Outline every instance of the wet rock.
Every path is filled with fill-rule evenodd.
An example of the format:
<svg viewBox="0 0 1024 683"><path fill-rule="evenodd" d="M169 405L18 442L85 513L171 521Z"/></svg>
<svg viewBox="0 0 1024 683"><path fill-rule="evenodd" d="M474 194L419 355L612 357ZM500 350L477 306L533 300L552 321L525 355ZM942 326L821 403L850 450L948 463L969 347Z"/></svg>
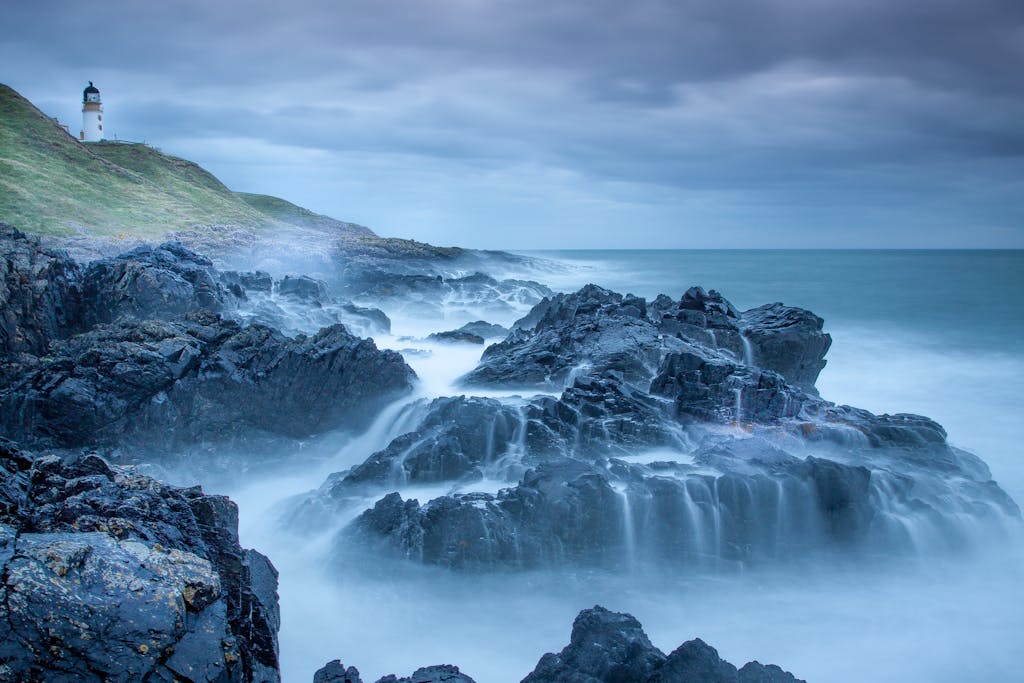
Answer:
<svg viewBox="0 0 1024 683"><path fill-rule="evenodd" d="M824 358L831 344L831 336L822 331L823 320L809 311L776 303L744 311L741 317L742 332L752 347L752 361L756 366L778 373L790 383L808 392L817 394L814 384L826 362Z"/></svg>
<svg viewBox="0 0 1024 683"><path fill-rule="evenodd" d="M569 644L561 652L545 654L531 673L523 679L523 683L623 683L635 681L648 681L665 661L665 655L652 645L639 622L632 615L612 612L600 606L580 612L574 621Z"/></svg>
<svg viewBox="0 0 1024 683"><path fill-rule="evenodd" d="M666 657L660 650L653 646L637 620L629 614L613 612L599 606L579 612L574 624L569 644L559 654L548 653L541 658L533 672L523 679L523 683L699 683L804 683L776 666L750 662L740 670L720 658L716 650L698 639L686 642Z"/></svg>
<svg viewBox="0 0 1024 683"><path fill-rule="evenodd" d="M375 683L476 683L473 679L461 672L457 666L449 665L435 665L417 669L411 676L399 678L393 675L389 675L381 678Z"/></svg>
<svg viewBox="0 0 1024 683"><path fill-rule="evenodd" d="M310 303L319 304L328 298L328 288L326 282L303 275L298 276L286 276L277 282L277 290L280 295L290 297Z"/></svg>
<svg viewBox="0 0 1024 683"><path fill-rule="evenodd" d="M165 485L127 469L113 467L93 454L65 460L52 456L30 456L7 442L0 447L0 491L18 494L0 512L0 562L5 580L0 608L0 669L10 680L127 681L141 680L244 681L278 681L276 572L264 556L238 546L236 508L226 498L205 496L199 488L183 489Z"/></svg>
<svg viewBox="0 0 1024 683"><path fill-rule="evenodd" d="M37 237L27 236L11 226L0 222L0 354L23 352L36 354L43 353L51 340L63 338L83 327L81 295L81 269L64 252L43 247Z"/></svg>
<svg viewBox="0 0 1024 683"><path fill-rule="evenodd" d="M363 683L358 670L354 667L346 667L338 660L333 660L314 673L313 683Z"/></svg>
<svg viewBox="0 0 1024 683"><path fill-rule="evenodd" d="M169 451L200 442L246 444L270 434L295 439L337 428L361 428L385 404L410 388L414 374L396 353L377 350L372 341L354 337L341 326L328 327L312 337L287 338L272 329L258 325L244 326L201 310L174 321L129 321L103 326L54 345L48 357L9 359L0 369L0 405L4 408L0 421L7 434L27 443L65 447L126 443L151 452Z"/></svg>
<svg viewBox="0 0 1024 683"><path fill-rule="evenodd" d="M435 341L453 343L484 344L484 338L476 334L462 330L452 330L428 335L427 339L431 341Z"/></svg>
<svg viewBox="0 0 1024 683"><path fill-rule="evenodd" d="M484 339L503 338L509 334L510 330L500 325L489 323L485 321L475 321L466 324L459 328L459 331L465 332L476 335Z"/></svg>
<svg viewBox="0 0 1024 683"><path fill-rule="evenodd" d="M592 284L573 294L560 294L539 303L505 340L486 349L477 368L464 376L463 381L467 386L563 387L574 370L602 375L611 372L619 373L625 381L639 385L648 383L666 350L676 348L678 342L661 334L646 318L646 305L643 299L619 295Z"/></svg>
<svg viewBox="0 0 1024 683"><path fill-rule="evenodd" d="M86 303L85 316L90 325L122 319L168 319L196 310L225 311L234 300L234 296L221 284L219 275L210 260L189 250L179 243L169 242L156 247L144 246L115 257L92 262L85 271L83 278L83 298Z"/></svg>
<svg viewBox="0 0 1024 683"><path fill-rule="evenodd" d="M223 283L230 288L238 288L247 292L259 292L270 293L272 290L273 280L270 274L266 272L257 270L258 271L222 271L220 275Z"/></svg>

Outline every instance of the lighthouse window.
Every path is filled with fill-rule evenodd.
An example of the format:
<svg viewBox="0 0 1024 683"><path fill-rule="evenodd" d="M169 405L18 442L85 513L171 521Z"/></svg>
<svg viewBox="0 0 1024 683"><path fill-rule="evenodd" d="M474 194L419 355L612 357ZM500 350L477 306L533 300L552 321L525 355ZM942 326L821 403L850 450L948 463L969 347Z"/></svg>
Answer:
<svg viewBox="0 0 1024 683"><path fill-rule="evenodd" d="M102 122L102 115L98 115L98 121Z"/></svg>

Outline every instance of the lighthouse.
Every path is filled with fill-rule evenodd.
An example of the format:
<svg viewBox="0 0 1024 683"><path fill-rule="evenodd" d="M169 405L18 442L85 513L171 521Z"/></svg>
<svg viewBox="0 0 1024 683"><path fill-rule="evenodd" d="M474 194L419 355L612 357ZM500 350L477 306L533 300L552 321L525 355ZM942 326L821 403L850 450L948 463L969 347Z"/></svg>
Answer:
<svg viewBox="0 0 1024 683"><path fill-rule="evenodd" d="M81 141L92 142L103 140L103 111L99 91L91 80L83 92L83 123L80 137Z"/></svg>

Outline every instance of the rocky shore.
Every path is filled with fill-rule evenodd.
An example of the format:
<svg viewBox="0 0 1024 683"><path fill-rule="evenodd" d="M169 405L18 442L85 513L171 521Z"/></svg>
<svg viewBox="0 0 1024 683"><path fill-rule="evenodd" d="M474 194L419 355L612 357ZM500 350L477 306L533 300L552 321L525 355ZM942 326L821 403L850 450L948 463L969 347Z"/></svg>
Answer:
<svg viewBox="0 0 1024 683"><path fill-rule="evenodd" d="M327 568L357 560L428 566L458 572L503 572L566 567L617 572L726 570L792 562L822 555L856 558L958 550L1001 535L1021 514L978 457L950 445L940 424L916 414L879 415L822 399L815 386L832 340L815 314L776 302L741 312L719 293L698 288L650 300L589 285L573 293L555 293L540 283L479 273L493 264L514 265L515 257L380 242L351 245L334 277L224 269L179 243L145 246L82 264L36 238L0 223L0 638L0 679L16 681L279 681L277 572L268 558L239 544L237 507L227 498L155 480L133 466L172 462L235 473L261 461L285 462L308 440L330 433L358 434L417 385L417 376L398 352L380 349L369 336L389 333L392 322L380 306L444 323L442 311L530 311L509 329L483 320L436 330L427 341L447 348L491 343L459 384L470 394L406 400L404 428L290 503L281 520L296 534L336 527ZM751 662L737 669L697 638L666 654L654 647L635 618L596 607L579 613L567 648L543 657L523 681L789 683L798 679L777 667ZM473 683L454 665L437 665L377 683ZM357 670L334 660L317 672L314 683L362 683ZM402 492L418 486L442 491L422 500Z"/></svg>

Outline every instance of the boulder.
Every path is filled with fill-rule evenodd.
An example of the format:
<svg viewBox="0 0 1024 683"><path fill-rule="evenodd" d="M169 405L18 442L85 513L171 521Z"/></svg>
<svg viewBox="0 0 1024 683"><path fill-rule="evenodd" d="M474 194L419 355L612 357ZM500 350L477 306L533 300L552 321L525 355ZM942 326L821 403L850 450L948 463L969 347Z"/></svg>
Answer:
<svg viewBox="0 0 1024 683"><path fill-rule="evenodd" d="M398 678L394 675L383 676L375 683L476 683L472 678L460 672L458 666L448 665L435 665L417 669L411 676Z"/></svg>
<svg viewBox="0 0 1024 683"><path fill-rule="evenodd" d="M791 384L816 395L814 385L819 374L826 364L825 356L831 344L831 336L822 331L823 320L809 311L777 303L773 303L742 312L741 319L742 334L750 345L751 362L758 367L778 373Z"/></svg>
<svg viewBox="0 0 1024 683"><path fill-rule="evenodd" d="M55 456L31 456L7 442L0 444L0 492L15 492L16 504L0 501L0 563L5 580L0 601L0 669L6 680L119 681L154 680L185 680L210 682L278 682L278 634L277 573L266 557L238 545L236 507L227 498L204 495L199 488L183 489L163 484L125 468L112 467L94 454L63 460Z"/></svg>
<svg viewBox="0 0 1024 683"><path fill-rule="evenodd" d="M346 667L338 660L332 660L323 667L316 671L313 679L313 683L362 683L359 671L354 667Z"/></svg>
<svg viewBox="0 0 1024 683"><path fill-rule="evenodd" d="M110 322L121 319L169 319L191 311L204 310L220 312L229 308L235 297L220 281L220 276L210 260L189 250L179 243L169 242L156 247L144 246L115 257L92 262L85 271L83 278L83 298L85 302L85 317L89 325Z"/></svg>
<svg viewBox="0 0 1024 683"><path fill-rule="evenodd" d="M573 624L570 642L561 652L545 654L531 673L524 678L522 683L628 683L648 681L665 662L665 655L652 645L640 624L632 615L612 612L600 606L579 612Z"/></svg>
<svg viewBox="0 0 1024 683"><path fill-rule="evenodd" d="M476 334L462 330L452 330L448 331L429 334L427 340L434 341L452 343L484 344L484 338Z"/></svg>
<svg viewBox="0 0 1024 683"><path fill-rule="evenodd" d="M561 652L545 654L523 683L804 683L779 667L751 662L738 671L736 667L720 658L716 650L699 639L688 641L667 656L651 644L641 625L632 615L613 612L600 606L580 611L574 622L569 644Z"/></svg>

